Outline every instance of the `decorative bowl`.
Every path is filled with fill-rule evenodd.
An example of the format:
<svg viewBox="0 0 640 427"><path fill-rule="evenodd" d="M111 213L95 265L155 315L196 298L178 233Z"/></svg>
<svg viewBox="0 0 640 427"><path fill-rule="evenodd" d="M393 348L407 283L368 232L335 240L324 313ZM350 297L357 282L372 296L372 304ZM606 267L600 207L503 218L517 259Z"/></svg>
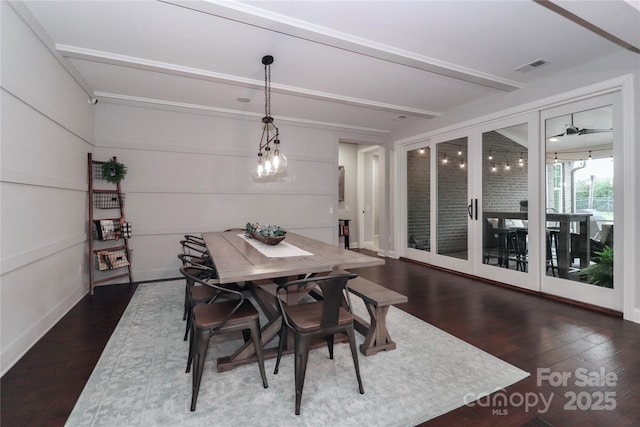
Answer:
<svg viewBox="0 0 640 427"><path fill-rule="evenodd" d="M258 232L254 232L252 235L253 238L262 242L268 245L276 245L283 241L284 240L286 236L269 237L263 235Z"/></svg>

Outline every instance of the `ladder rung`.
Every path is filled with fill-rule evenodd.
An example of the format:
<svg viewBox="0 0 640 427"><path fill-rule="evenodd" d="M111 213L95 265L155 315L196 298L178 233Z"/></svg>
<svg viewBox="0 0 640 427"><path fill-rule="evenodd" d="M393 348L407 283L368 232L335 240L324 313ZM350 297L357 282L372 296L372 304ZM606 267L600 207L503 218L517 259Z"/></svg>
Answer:
<svg viewBox="0 0 640 427"><path fill-rule="evenodd" d="M97 279L99 280L94 280L94 286L98 284L107 282L115 280L123 277L127 277L128 275L128 273L119 273L121 274L114 275L107 278Z"/></svg>

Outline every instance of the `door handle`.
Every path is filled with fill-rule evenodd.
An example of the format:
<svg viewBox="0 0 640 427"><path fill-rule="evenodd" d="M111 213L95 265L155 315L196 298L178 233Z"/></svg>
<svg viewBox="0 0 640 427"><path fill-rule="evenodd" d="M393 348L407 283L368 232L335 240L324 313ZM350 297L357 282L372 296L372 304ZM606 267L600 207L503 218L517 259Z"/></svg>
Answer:
<svg viewBox="0 0 640 427"><path fill-rule="evenodd" d="M472 198L471 200L470 198L470 203L467 208L469 217L473 220L477 220L478 218L478 199L476 198Z"/></svg>

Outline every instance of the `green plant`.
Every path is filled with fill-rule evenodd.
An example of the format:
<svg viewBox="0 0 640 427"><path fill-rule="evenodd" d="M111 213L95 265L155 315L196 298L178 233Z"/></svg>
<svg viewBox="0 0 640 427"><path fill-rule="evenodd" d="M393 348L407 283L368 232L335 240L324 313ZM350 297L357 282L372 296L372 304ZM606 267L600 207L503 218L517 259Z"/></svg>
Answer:
<svg viewBox="0 0 640 427"><path fill-rule="evenodd" d="M111 183L117 183L122 180L123 180L127 172L126 166L122 163L117 162L114 158L102 164L102 178Z"/></svg>
<svg viewBox="0 0 640 427"><path fill-rule="evenodd" d="M596 263L581 270L581 273L585 274L591 284L608 288L613 288L613 247L605 246L603 250L594 252L595 256L593 259Z"/></svg>
<svg viewBox="0 0 640 427"><path fill-rule="evenodd" d="M285 230L279 226L273 225L262 226L258 223L254 224L248 223L247 222L245 230L245 235L251 236L255 233L259 233L261 235L265 237L280 237L286 235L286 230Z"/></svg>
<svg viewBox="0 0 640 427"><path fill-rule="evenodd" d="M528 207L528 200L521 200L519 203L520 207Z"/></svg>

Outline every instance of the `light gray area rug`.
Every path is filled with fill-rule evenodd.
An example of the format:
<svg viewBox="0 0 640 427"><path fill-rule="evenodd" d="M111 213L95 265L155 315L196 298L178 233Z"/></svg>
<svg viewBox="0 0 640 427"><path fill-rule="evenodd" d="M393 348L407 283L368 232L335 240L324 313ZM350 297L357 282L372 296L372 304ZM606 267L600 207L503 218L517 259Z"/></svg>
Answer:
<svg viewBox="0 0 640 427"><path fill-rule="evenodd" d="M524 378L529 374L394 307L388 312L388 328L397 346L396 350L368 357L358 354L365 393L359 394L348 344L336 344L334 360L330 360L326 348L311 350L302 400L301 415L294 415L293 355L284 356L277 376L273 374L275 359L265 361L269 388L263 389L257 364L244 365L223 373L218 373L215 366L217 357L231 354L241 344L242 340L212 341L208 354L196 411L190 413L191 375L185 373L188 344L182 340L184 329L182 318L184 291L184 282L164 282L139 286L103 353L67 422L67 426L294 426L413 426L464 405L466 394L482 395L506 387ZM363 305L354 299L355 311L366 313ZM364 338L356 333L360 345Z"/></svg>

